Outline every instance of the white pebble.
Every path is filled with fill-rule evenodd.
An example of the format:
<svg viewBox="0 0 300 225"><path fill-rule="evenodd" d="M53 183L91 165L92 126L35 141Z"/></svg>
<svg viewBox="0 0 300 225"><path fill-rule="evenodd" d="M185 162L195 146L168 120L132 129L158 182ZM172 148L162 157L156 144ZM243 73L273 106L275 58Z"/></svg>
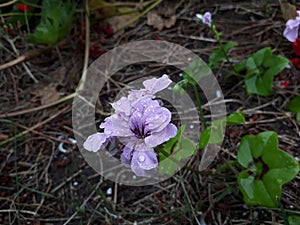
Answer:
<svg viewBox="0 0 300 225"><path fill-rule="evenodd" d="M78 186L79 183L76 181L74 181L73 184L73 186Z"/></svg>

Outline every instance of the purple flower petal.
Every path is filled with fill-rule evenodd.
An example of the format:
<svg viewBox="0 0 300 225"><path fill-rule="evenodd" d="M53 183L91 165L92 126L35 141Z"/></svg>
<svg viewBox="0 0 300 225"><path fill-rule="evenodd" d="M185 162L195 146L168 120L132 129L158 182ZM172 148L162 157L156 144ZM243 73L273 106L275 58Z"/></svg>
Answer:
<svg viewBox="0 0 300 225"><path fill-rule="evenodd" d="M155 78L149 79L143 82L144 87L148 90L149 90L151 94L154 94L168 87L172 82L166 74L165 74L160 78Z"/></svg>
<svg viewBox="0 0 300 225"><path fill-rule="evenodd" d="M155 153L153 149L148 149L150 150L142 151L134 151L133 154L131 162L131 167L133 171L141 169L144 170L148 170L156 168L158 165L158 161Z"/></svg>
<svg viewBox="0 0 300 225"><path fill-rule="evenodd" d="M121 155L121 158L120 158L123 165L127 166L125 167L130 167L131 165L131 160L133 152L133 150L125 146L123 149L123 151Z"/></svg>
<svg viewBox="0 0 300 225"><path fill-rule="evenodd" d="M171 119L171 112L167 109L163 107L155 108L153 108L153 112L151 109L149 113L147 113L146 121L148 129L152 131L150 132L158 132L164 129L169 123Z"/></svg>
<svg viewBox="0 0 300 225"><path fill-rule="evenodd" d="M105 143L106 139L106 135L103 133L95 133L97 134L90 135L87 139L83 144L83 146L86 150L94 152L96 152L101 149L101 146Z"/></svg>
<svg viewBox="0 0 300 225"><path fill-rule="evenodd" d="M107 129L112 132L112 135L115 136L123 137L132 136L132 132L130 130L129 124L128 120L127 120L116 114L113 114L111 117L111 122L110 126L108 126L104 129Z"/></svg>
<svg viewBox="0 0 300 225"><path fill-rule="evenodd" d="M289 40L291 42L297 41L296 40L298 36L298 31L300 24L300 20L296 19L297 20L291 19L287 21L286 26L286 27L283 34L285 38Z"/></svg>
<svg viewBox="0 0 300 225"><path fill-rule="evenodd" d="M209 12L205 12L207 13L204 13L202 20L203 24L205 24L209 26L211 26L211 22L212 14Z"/></svg>
<svg viewBox="0 0 300 225"><path fill-rule="evenodd" d="M175 136L177 133L177 127L173 124L171 123L167 125L167 127L159 132L153 133L149 136L145 138L145 142L148 147L155 147L167 141L171 138Z"/></svg>
<svg viewBox="0 0 300 225"><path fill-rule="evenodd" d="M130 114L131 106L130 102L126 97L122 97L121 99L116 102L111 104L113 108L114 108L116 113L122 113L127 116L131 115Z"/></svg>

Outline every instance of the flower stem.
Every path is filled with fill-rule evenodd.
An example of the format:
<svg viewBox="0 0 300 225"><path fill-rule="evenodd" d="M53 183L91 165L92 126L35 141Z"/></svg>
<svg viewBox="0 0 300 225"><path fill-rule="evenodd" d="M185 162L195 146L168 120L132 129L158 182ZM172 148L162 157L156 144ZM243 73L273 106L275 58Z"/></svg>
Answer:
<svg viewBox="0 0 300 225"><path fill-rule="evenodd" d="M235 72L233 65L228 56L226 50L225 52L224 46L221 39L221 33L217 31L215 24L212 23L211 27L210 27L211 29L214 33L214 35L220 47L220 48L224 55L226 59L226 60L230 66L231 69Z"/></svg>
<svg viewBox="0 0 300 225"><path fill-rule="evenodd" d="M207 127L206 120L204 116L204 114L201 102L197 88L196 84L192 84L194 91L197 103L200 113L201 121L202 119L205 128Z"/></svg>

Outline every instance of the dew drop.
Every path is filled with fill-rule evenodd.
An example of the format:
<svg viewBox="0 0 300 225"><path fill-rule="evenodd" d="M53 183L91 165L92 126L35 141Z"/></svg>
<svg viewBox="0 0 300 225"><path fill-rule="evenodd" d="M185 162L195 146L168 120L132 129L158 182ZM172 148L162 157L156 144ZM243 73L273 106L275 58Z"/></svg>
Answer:
<svg viewBox="0 0 300 225"><path fill-rule="evenodd" d="M140 162L144 162L145 160L145 156L141 155L140 157L139 155L139 160Z"/></svg>

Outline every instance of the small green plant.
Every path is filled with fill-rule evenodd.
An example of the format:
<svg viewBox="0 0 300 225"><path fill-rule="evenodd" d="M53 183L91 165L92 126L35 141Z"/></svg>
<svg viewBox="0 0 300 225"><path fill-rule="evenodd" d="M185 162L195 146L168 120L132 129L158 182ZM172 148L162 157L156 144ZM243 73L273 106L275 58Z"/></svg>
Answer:
<svg viewBox="0 0 300 225"><path fill-rule="evenodd" d="M221 37L223 33L218 31L216 26L213 22L211 13L207 11L204 15L200 14L196 14L196 17L204 24L206 24L209 29L213 32L214 36L217 41L220 47L214 50L213 50L208 60L208 66L212 69L218 68L220 63L226 60L232 68L232 63L229 58L228 55L228 51L232 48L238 45L238 43L236 42L229 42L225 44L223 44Z"/></svg>
<svg viewBox="0 0 300 225"><path fill-rule="evenodd" d="M281 56L277 56L272 54L271 48L267 47L260 50L253 54L246 60L238 64L234 67L234 71L238 73L244 77L245 84L246 86L246 90L249 95L256 94L262 96L268 96L272 95L272 90L273 78L283 70L288 64L289 60Z"/></svg>
<svg viewBox="0 0 300 225"><path fill-rule="evenodd" d="M28 42L38 44L48 44L52 45L55 44L67 35L70 31L72 27L73 17L75 12L75 8L74 3L70 3L59 0L43 0L42 7L42 13L40 22L37 26L35 32L32 34L28 35Z"/></svg>
<svg viewBox="0 0 300 225"><path fill-rule="evenodd" d="M296 120L299 125L300 125L300 95L299 95L295 97L288 103L287 108L290 111L296 113Z"/></svg>
<svg viewBox="0 0 300 225"><path fill-rule="evenodd" d="M238 185L244 197L245 203L251 206L254 205L260 205L268 207L278 207L278 201L281 197L281 191L282 185L292 180L299 172L299 164L292 156L278 148L278 138L276 133L271 131L266 132L263 132L255 136L249 135L243 137L238 148L237 160L240 165L245 168L238 176Z"/></svg>

